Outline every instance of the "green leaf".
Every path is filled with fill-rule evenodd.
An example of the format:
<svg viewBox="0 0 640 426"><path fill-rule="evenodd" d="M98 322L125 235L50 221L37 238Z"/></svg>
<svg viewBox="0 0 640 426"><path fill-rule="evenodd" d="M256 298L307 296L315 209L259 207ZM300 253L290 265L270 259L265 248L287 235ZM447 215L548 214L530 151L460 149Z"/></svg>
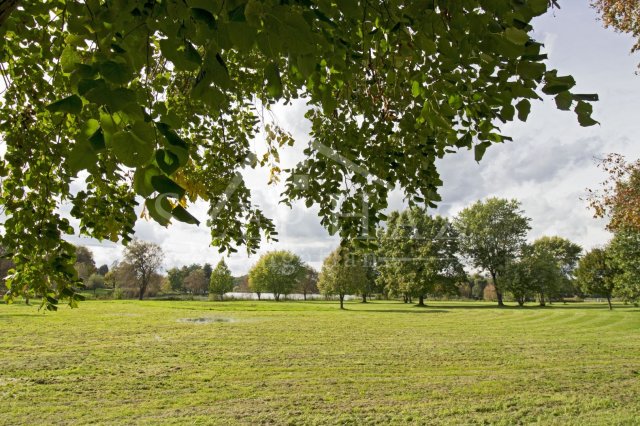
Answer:
<svg viewBox="0 0 640 426"><path fill-rule="evenodd" d="M79 96L73 95L52 103L46 106L46 109L54 113L59 112L73 114L78 115L81 111L83 106L82 101Z"/></svg>
<svg viewBox="0 0 640 426"><path fill-rule="evenodd" d="M70 153L67 161L71 172L75 175L82 170L89 169L97 163L98 159L96 152L88 141L80 141L75 143Z"/></svg>
<svg viewBox="0 0 640 426"><path fill-rule="evenodd" d="M237 48L239 52L249 52L253 46L256 40L256 29L245 22L229 22L228 27L229 36L233 45Z"/></svg>
<svg viewBox="0 0 640 426"><path fill-rule="evenodd" d="M161 225L166 227L170 222L172 207L166 197L162 195L156 197L145 201L145 205L149 214L149 216Z"/></svg>
<svg viewBox="0 0 640 426"><path fill-rule="evenodd" d="M173 209L172 214L177 220L185 223L199 225L200 222L183 207L180 205L178 205Z"/></svg>
<svg viewBox="0 0 640 426"><path fill-rule="evenodd" d="M112 83L120 85L128 83L133 78L132 71L128 65L110 60L104 62L99 65L99 70L101 75L108 81Z"/></svg>
<svg viewBox="0 0 640 426"><path fill-rule="evenodd" d="M148 197L155 192L155 188L153 187L151 179L156 176L161 176L162 172L157 168L153 166L150 166L137 169L134 175L133 187L136 194L140 195L144 197Z"/></svg>
<svg viewBox="0 0 640 426"><path fill-rule="evenodd" d="M505 30L504 34L507 40L517 45L523 45L530 39L526 31L521 30L514 27L510 27Z"/></svg>
<svg viewBox="0 0 640 426"><path fill-rule="evenodd" d="M582 101L578 101L576 108L574 110L578 117L579 124L583 127L587 127L592 126L599 123L595 120L591 118L592 111L593 109L592 105L586 102Z"/></svg>
<svg viewBox="0 0 640 426"><path fill-rule="evenodd" d="M570 110L573 101L573 97L571 93L568 91L564 91L555 96L555 100L557 108L561 110Z"/></svg>
<svg viewBox="0 0 640 426"><path fill-rule="evenodd" d="M277 65L273 61L266 66L265 71L265 76L267 84L266 88L268 93L270 97L276 98L280 98L283 93L283 88L279 70Z"/></svg>
<svg viewBox="0 0 640 426"><path fill-rule="evenodd" d="M172 175L180 166L179 159L177 155L167 150L160 149L155 152L155 161L158 166L164 173L168 175Z"/></svg>
<svg viewBox="0 0 640 426"><path fill-rule="evenodd" d="M528 99L524 99L522 100L516 104L516 108L518 112L518 117L521 121L525 122L526 121L531 110L531 104L529 100Z"/></svg>
<svg viewBox="0 0 640 426"><path fill-rule="evenodd" d="M173 198L182 198L186 192L185 189L166 176L162 175L157 176L153 176L150 178L152 186L159 194L164 194Z"/></svg>
<svg viewBox="0 0 640 426"><path fill-rule="evenodd" d="M111 138L111 148L118 160L127 167L139 167L148 163L152 157L155 147L153 142L142 140L133 133L129 131L117 131Z"/></svg>
<svg viewBox="0 0 640 426"><path fill-rule="evenodd" d="M480 162L485 154L486 150L491 144L490 142L483 142L476 145L475 145L474 149L474 153L475 161Z"/></svg>

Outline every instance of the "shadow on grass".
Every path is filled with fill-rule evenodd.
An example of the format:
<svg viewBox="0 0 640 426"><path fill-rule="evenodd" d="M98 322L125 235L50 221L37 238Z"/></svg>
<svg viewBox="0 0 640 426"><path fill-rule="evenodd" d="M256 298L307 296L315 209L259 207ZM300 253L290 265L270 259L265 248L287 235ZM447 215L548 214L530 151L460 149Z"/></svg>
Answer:
<svg viewBox="0 0 640 426"><path fill-rule="evenodd" d="M413 306L415 307L408 307L405 309L348 309L348 308L344 310L356 312L364 312L387 313L402 313L419 314L442 313L448 313L448 310L440 309L434 309L428 306L421 307Z"/></svg>

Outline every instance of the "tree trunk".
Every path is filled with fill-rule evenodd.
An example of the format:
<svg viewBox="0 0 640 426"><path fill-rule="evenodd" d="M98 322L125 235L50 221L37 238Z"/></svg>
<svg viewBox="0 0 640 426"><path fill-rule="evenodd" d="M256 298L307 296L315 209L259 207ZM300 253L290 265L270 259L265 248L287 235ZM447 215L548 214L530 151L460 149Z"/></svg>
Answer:
<svg viewBox="0 0 640 426"><path fill-rule="evenodd" d="M279 301L280 297L280 294L278 293L274 293L274 297L275 301Z"/></svg>
<svg viewBox="0 0 640 426"><path fill-rule="evenodd" d="M340 302L340 309L344 309L344 294L340 294L339 296Z"/></svg>
<svg viewBox="0 0 640 426"><path fill-rule="evenodd" d="M18 0L0 0L0 26L2 26L6 20L15 9L20 1Z"/></svg>
<svg viewBox="0 0 640 426"><path fill-rule="evenodd" d="M307 294L305 290L303 293L303 300L306 301L307 299Z"/></svg>
<svg viewBox="0 0 640 426"><path fill-rule="evenodd" d="M539 306L543 307L546 306L545 297L543 292L540 292L539 297Z"/></svg>
<svg viewBox="0 0 640 426"><path fill-rule="evenodd" d="M220 300L223 301L224 297L224 293L220 293Z"/></svg>
<svg viewBox="0 0 640 426"><path fill-rule="evenodd" d="M362 296L362 303L367 303L366 293L363 293Z"/></svg>
<svg viewBox="0 0 640 426"><path fill-rule="evenodd" d="M517 300L518 304L520 307L524 306L525 301L524 298L518 298Z"/></svg>
<svg viewBox="0 0 640 426"><path fill-rule="evenodd" d="M497 299L499 308L500 307L504 307L505 306L503 302L503 295L501 291L499 289L497 282L497 277L496 279L497 274L494 272L490 271L491 276L493 281L494 288L496 292Z"/></svg>
<svg viewBox="0 0 640 426"><path fill-rule="evenodd" d="M423 307L425 306L424 301L424 295L420 295L419 298L419 302L417 306Z"/></svg>
<svg viewBox="0 0 640 426"><path fill-rule="evenodd" d="M261 300L261 294L262 293L258 292L256 293L259 301Z"/></svg>
<svg viewBox="0 0 640 426"><path fill-rule="evenodd" d="M408 303L408 298L406 294L403 294L403 303L406 303L404 304Z"/></svg>
<svg viewBox="0 0 640 426"><path fill-rule="evenodd" d="M612 310L611 297L610 295L607 295L607 300L609 308L609 310Z"/></svg>

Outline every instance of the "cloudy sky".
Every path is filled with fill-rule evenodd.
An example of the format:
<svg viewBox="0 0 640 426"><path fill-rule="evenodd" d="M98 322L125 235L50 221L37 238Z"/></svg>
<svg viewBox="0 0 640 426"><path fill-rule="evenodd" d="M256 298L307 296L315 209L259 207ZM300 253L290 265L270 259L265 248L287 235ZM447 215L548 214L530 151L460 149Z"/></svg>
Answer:
<svg viewBox="0 0 640 426"><path fill-rule="evenodd" d="M534 24L534 38L544 43L550 59L550 65L577 78L577 93L598 93L601 100L594 105L594 117L602 125L584 129L578 125L575 114L556 110L552 98L535 105L527 123L514 123L504 128L504 133L512 136L515 141L490 147L480 165L475 162L471 150L450 155L438 164L445 184L441 190L443 201L438 210L440 214L453 215L477 199L495 196L519 199L532 222L531 240L543 235L559 235L570 239L588 248L605 243L609 238L602 221L593 219L582 198L587 187L596 187L604 177L595 165L594 158L610 152L617 152L632 158L640 158L640 145L634 140L640 128L640 76L634 75L640 55L630 56L631 38L602 28L594 11L588 8L587 2L567 1L561 3L563 8L538 19ZM280 187L264 187L268 172L258 169L245 175L254 191L254 199L277 224L280 242L263 246L262 252L272 249L288 249L297 253L306 261L317 267L338 242L321 227L315 210L299 205L292 209L278 204ZM209 231L204 224L198 227L177 223L166 229L152 222L140 221L136 226L136 237L160 244L166 253L165 268L192 263L216 263L221 257L215 248L209 246ZM300 150L308 141L308 127L303 116L305 109L304 102L276 110L278 121L293 134L297 141L296 146L282 156L283 168L294 164L300 157ZM121 257L122 246L73 236L70 241L91 247L98 264L110 264ZM241 251L226 260L235 274L244 274L258 257L248 257ZM206 205L200 203L189 210L204 221L206 217ZM402 208L402 199L398 193L391 197L391 209ZM258 140L254 142L257 150L262 142Z"/></svg>

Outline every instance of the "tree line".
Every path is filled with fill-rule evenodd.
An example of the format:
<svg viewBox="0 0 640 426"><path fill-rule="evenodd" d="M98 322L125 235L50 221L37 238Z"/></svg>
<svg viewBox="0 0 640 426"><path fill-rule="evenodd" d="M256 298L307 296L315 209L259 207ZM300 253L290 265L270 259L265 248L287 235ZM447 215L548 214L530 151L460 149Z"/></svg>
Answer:
<svg viewBox="0 0 640 426"><path fill-rule="evenodd" d="M530 219L526 216L517 200L490 198L470 205L452 219L430 214L425 210L415 207L392 213L387 217L386 225L378 230L374 250L371 244L350 244L339 247L324 260L321 270L317 271L292 252L279 250L264 253L244 277L233 277L223 258L216 266L193 264L169 269L164 277L159 271L164 257L161 248L153 243L135 240L125 248L123 259L109 267L103 265L97 268L89 249L77 246L75 267L78 279L83 281L86 289L111 288L115 297L142 298L159 294L186 293L196 295L208 295L221 301L225 294L234 290L255 292L259 300L264 293L270 293L276 301L292 293L310 294L317 293L337 297L342 308L347 295L359 295L364 303L373 295L401 300L423 306L428 297L462 297L474 299L495 299L501 307L507 297L521 305L536 301L542 306L565 298L591 296L606 298L610 307L613 296L635 303L640 295L640 272L633 267L639 254L639 233L628 230L616 232L611 242L604 247L597 247L585 253L579 245L559 236L544 236L531 242L527 241ZM10 270L10 261L4 260L0 264L0 272L5 276Z"/></svg>

